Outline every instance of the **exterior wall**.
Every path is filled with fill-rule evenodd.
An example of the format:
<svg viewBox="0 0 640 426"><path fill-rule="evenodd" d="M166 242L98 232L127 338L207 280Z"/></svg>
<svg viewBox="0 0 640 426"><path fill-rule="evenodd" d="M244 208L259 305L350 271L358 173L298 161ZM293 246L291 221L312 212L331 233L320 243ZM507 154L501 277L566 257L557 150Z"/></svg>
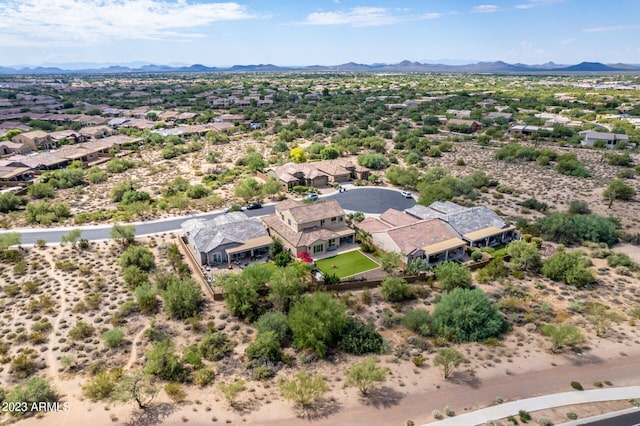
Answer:
<svg viewBox="0 0 640 426"><path fill-rule="evenodd" d="M23 135L19 134L12 138L13 143L20 143L24 144L29 147L33 152L37 149L36 145L32 139Z"/></svg>
<svg viewBox="0 0 640 426"><path fill-rule="evenodd" d="M373 233L371 237L373 244L379 248L386 251L392 252L396 252L401 253L400 249L390 236L386 233L383 232L379 233ZM403 261L407 262L406 256L403 255Z"/></svg>
<svg viewBox="0 0 640 426"><path fill-rule="evenodd" d="M297 224L297 228L298 232L311 227L317 227L334 230L343 228L345 225L344 219L345 220L344 216L335 216L331 217L328 217L322 220ZM335 221L331 220L335 218Z"/></svg>

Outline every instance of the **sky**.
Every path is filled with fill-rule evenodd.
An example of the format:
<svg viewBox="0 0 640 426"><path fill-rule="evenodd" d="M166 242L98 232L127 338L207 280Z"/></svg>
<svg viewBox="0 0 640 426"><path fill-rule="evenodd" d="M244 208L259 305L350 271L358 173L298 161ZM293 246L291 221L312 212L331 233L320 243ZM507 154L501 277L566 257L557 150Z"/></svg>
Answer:
<svg viewBox="0 0 640 426"><path fill-rule="evenodd" d="M116 64L144 63L220 66L256 64L273 64L282 66L335 65L348 62L367 63L395 63L405 60L433 63L466 63L501 60L510 63L540 64L551 61L561 64L574 64L584 61L640 64L640 0L520 0L506 1L478 0L241 0L230 2L211 0L0 0L0 66L87 63Z"/></svg>

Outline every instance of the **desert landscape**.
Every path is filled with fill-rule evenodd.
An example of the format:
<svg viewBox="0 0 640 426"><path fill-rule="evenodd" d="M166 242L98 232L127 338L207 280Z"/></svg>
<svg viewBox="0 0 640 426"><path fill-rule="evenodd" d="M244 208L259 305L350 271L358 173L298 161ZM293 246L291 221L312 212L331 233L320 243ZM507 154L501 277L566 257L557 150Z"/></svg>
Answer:
<svg viewBox="0 0 640 426"><path fill-rule="evenodd" d="M58 166L34 168L20 180L8 180L0 199L0 280L3 297L0 301L0 399L5 405L0 420L8 424L295 424L423 424L491 405L556 392L638 384L640 293L638 128L614 115L611 98L634 111L640 108L640 88L620 94L585 77L389 75L290 75L286 73L252 78L198 76L183 85L168 77L86 78L53 90L44 80L33 88L44 96L65 94L72 109L112 123L114 132L134 138L130 145L101 154L95 163L60 157ZM184 231L140 237L129 224L215 211L252 202L269 203L335 193L346 187L384 187L407 192L420 206L445 201L466 207L484 206L518 230L515 242L465 248L461 262L430 263L378 247L358 227L358 211L341 212L357 235L352 247L374 260L377 286L327 290L301 256L272 242L267 263L221 261L207 266L182 238ZM317 186L282 181L276 169L287 164L310 166L335 158L358 167L369 178L351 177ZM638 405L636 399L561 407L527 414L538 424L553 424ZM582 133L596 127L604 134L624 132L630 142L610 148L585 145ZM23 170L33 155L53 154L65 146L82 147L69 141L25 156L4 154L3 168ZM59 131L81 130L58 111L52 117L66 123L50 129L41 116L20 120L26 125ZM166 96L155 111L124 95L141 91ZM83 226L113 226L108 240L93 241L82 238ZM56 409L18 411L16 403L27 398L59 404ZM581 121L579 127L546 126L540 112ZM43 238L32 245L21 244L21 230L43 230ZM254 99L242 108L213 106L232 96ZM20 87L0 89L0 98L17 101L27 94ZM230 115L234 118L226 130L198 130L197 126L220 122ZM61 241L45 241L46 230L61 227L68 233ZM460 111L468 110L480 128L454 122ZM184 124L172 121L172 108L195 113ZM31 132L12 128L3 139L20 140ZM526 413L513 413L514 418L493 419L507 425L522 420ZM518 133L518 122L537 127L533 134ZM132 120L132 127L114 125L125 116ZM613 85L623 77L606 75L603 79ZM512 119L488 117L499 109ZM212 283L202 278L204 269L216 276ZM524 87L531 88L529 99L518 97ZM324 201L305 200L300 205L323 205ZM89 96L72 88L93 87ZM638 86L633 74L624 83ZM173 128L180 136L160 133Z"/></svg>

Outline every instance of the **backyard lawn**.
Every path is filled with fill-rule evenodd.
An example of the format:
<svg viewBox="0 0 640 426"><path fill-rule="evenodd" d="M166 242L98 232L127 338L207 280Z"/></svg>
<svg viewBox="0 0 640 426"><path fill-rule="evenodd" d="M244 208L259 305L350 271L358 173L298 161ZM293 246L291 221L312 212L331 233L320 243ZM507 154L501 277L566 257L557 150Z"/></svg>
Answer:
<svg viewBox="0 0 640 426"><path fill-rule="evenodd" d="M337 255L333 257L323 259L315 261L317 268L321 270L325 275L334 274L340 278L343 278L367 271L377 268L379 265L358 250L355 250Z"/></svg>

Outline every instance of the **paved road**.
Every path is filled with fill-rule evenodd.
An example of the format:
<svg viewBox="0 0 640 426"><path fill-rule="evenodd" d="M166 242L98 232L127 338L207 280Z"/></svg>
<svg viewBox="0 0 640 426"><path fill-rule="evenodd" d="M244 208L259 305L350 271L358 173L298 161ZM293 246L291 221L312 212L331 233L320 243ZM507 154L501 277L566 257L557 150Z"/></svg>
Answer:
<svg viewBox="0 0 640 426"><path fill-rule="evenodd" d="M605 419L593 421L589 421L589 419L585 419L581 422L577 424L588 426L640 426L640 411L635 412L626 414Z"/></svg>
<svg viewBox="0 0 640 426"><path fill-rule="evenodd" d="M361 211L368 214L379 214L392 207L401 210L412 207L416 200L402 197L398 190L386 188L364 187L351 187L346 192L340 193L336 192L322 197L327 200L336 199L344 209L352 211ZM40 229L17 229L12 231L22 233L22 244L27 245L34 244L37 240L42 239L49 243L59 243L62 237L72 229L82 229L82 237L92 241L108 239L112 225ZM140 236L173 232L178 231L182 223L186 220L193 218L209 219L223 213L219 210L207 213L190 215L151 221L134 223L136 230L136 236ZM260 209L244 211L248 216L253 217L268 215L274 213L274 205L270 204Z"/></svg>

